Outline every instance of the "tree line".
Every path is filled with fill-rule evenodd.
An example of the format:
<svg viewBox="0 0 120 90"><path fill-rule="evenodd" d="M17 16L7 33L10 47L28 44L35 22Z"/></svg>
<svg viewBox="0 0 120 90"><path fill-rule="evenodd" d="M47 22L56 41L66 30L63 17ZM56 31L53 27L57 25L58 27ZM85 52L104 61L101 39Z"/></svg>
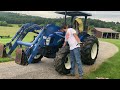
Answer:
<svg viewBox="0 0 120 90"><path fill-rule="evenodd" d="M87 21L89 26L92 28L95 27L106 28L110 28L116 31L120 32L120 22L106 22L101 20L95 19L88 19Z"/></svg>
<svg viewBox="0 0 120 90"><path fill-rule="evenodd" d="M64 19L62 18L53 19L49 18L44 18L37 16L33 16L21 14L18 13L4 12L1 11L0 14L0 26L8 26L10 24L19 24L20 27L22 24L29 23L33 23L38 24L43 26L48 24L53 23L57 25L62 25L60 24L64 23ZM88 26L90 26L90 28L98 27L105 28L111 28L116 31L120 32L120 23L118 22L107 22L96 19L92 19L88 18L87 23ZM67 21L69 25L70 23L70 18L67 18ZM82 20L84 21L83 17Z"/></svg>

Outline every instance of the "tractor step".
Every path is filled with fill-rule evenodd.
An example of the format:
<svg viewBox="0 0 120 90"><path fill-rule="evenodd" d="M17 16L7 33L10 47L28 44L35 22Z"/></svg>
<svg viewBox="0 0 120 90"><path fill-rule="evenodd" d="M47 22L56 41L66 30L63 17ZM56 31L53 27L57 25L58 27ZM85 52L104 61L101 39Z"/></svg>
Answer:
<svg viewBox="0 0 120 90"><path fill-rule="evenodd" d="M23 49L21 48L17 48L16 50L16 54L15 63L19 64L20 65L28 65L27 58L27 57Z"/></svg>
<svg viewBox="0 0 120 90"><path fill-rule="evenodd" d="M6 57L7 57L5 46L5 45L0 43L0 56L1 58Z"/></svg>

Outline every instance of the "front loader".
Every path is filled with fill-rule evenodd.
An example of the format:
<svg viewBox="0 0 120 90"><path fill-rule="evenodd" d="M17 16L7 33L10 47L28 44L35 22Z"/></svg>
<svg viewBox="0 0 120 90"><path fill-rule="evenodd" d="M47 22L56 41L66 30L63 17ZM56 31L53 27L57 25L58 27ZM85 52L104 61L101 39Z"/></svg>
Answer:
<svg viewBox="0 0 120 90"><path fill-rule="evenodd" d="M0 56L3 57L7 57L5 56L11 57L12 52L15 50L16 50L16 55L15 62L18 64L22 65L26 65L32 63L36 63L40 61L43 56L44 56L48 58L55 58L56 54L57 50L58 51L61 46L62 48L62 44L64 41L64 37L65 33L59 32L60 29L61 28L53 24L49 24L43 27L36 24L30 23L26 23L28 24L24 24L12 39L10 42L5 45L1 44L0 45L1 49L0 52ZM28 43L30 42L24 42L22 41L28 33L28 32L32 32L37 34L37 35L32 42ZM8 48L9 49L7 53L6 48ZM13 41L13 46L12 44Z"/></svg>
<svg viewBox="0 0 120 90"><path fill-rule="evenodd" d="M36 41L32 42L33 43L22 42L22 41L24 38L28 33L29 32L31 32L38 33L34 30L39 30L42 28L36 24L31 23L27 23L23 25L18 31L15 35L11 40L10 42L5 45L1 44L0 45L1 48L0 53L0 57L11 57L12 52L18 47L20 47L22 48L22 45L30 47L36 43ZM7 53L6 49L9 49ZM19 49L20 51L20 48L18 48L16 51ZM16 58L18 61L18 58L16 55L17 58ZM23 57L21 55L21 57L19 59ZM12 44L13 42L13 46ZM22 52L18 52L20 53ZM20 62L19 60L18 62ZM26 53L27 55L27 52Z"/></svg>

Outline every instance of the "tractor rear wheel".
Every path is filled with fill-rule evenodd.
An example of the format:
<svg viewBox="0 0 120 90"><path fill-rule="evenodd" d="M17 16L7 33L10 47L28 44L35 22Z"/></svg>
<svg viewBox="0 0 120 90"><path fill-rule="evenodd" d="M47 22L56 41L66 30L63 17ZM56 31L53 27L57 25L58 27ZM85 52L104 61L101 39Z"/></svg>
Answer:
<svg viewBox="0 0 120 90"><path fill-rule="evenodd" d="M98 53L99 48L99 44L98 39L94 36L90 36L88 37L83 41L86 41L82 43L84 44L81 46L81 55L82 63L86 65L91 65L95 63Z"/></svg>
<svg viewBox="0 0 120 90"><path fill-rule="evenodd" d="M94 36L90 36L88 37L84 40L85 42L84 41L82 46L81 44L81 59L83 64L87 65L91 65L95 63L98 53L99 48L99 44L98 39ZM56 54L56 56L54 60L54 66L56 71L61 74L69 74L70 72L71 66L70 59L70 55L69 57L70 53L69 46L65 46L64 48L60 48L60 49Z"/></svg>
<svg viewBox="0 0 120 90"><path fill-rule="evenodd" d="M69 54L70 56L69 47L70 46L65 46L64 48L60 48L60 49L56 54L56 56L54 60L54 66L56 71L61 74L69 74L70 73L71 65L69 57L70 57Z"/></svg>

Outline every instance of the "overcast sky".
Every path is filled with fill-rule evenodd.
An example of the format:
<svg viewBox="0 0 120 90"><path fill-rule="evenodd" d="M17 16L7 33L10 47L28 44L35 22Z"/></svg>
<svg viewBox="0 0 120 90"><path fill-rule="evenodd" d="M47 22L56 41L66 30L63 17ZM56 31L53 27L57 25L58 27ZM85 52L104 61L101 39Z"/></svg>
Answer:
<svg viewBox="0 0 120 90"><path fill-rule="evenodd" d="M90 18L103 20L104 21L109 21L120 22L120 11L82 11L85 12L93 14L92 15ZM9 12L13 12L17 13L15 12L29 15L38 16L49 18L56 18L63 17L63 15L59 15L53 12L56 12L54 11L11 11Z"/></svg>

